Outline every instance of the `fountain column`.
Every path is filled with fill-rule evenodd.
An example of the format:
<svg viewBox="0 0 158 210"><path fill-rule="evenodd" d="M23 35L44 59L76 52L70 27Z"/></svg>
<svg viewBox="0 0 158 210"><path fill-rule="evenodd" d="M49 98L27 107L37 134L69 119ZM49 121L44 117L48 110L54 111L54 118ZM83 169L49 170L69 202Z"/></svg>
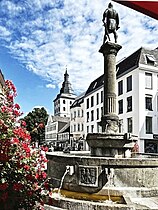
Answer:
<svg viewBox="0 0 158 210"><path fill-rule="evenodd" d="M102 45L99 51L99 52L103 54L104 58L104 92L103 111L103 115L101 121L102 128L102 132L111 133L116 133L118 130L118 125L119 119L117 114L116 113L116 56L118 52L118 51L123 47L115 43L107 42L103 45Z"/></svg>
<svg viewBox="0 0 158 210"><path fill-rule="evenodd" d="M129 138L127 134L122 134L118 132L119 122L119 118L116 112L116 56L118 52L118 51L123 47L115 43L107 42L101 46L99 52L103 54L104 58L104 92L103 111L104 111L100 124L102 127L102 133L91 133L87 134L87 138L86 139L91 151L91 155L94 156L117 157L125 157L125 152L127 149L131 149L132 145L131 147L132 138L130 136Z"/></svg>

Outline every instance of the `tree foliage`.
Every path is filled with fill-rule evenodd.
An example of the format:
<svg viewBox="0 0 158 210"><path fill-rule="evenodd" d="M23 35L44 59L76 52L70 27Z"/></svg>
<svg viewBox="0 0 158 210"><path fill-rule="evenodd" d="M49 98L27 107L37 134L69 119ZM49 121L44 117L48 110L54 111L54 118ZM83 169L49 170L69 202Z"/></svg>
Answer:
<svg viewBox="0 0 158 210"><path fill-rule="evenodd" d="M45 126L47 122L48 116L46 109L43 107L41 108L34 108L33 111L28 113L23 119L26 123L26 127L27 129L30 133L32 141L38 141L40 144L45 138Z"/></svg>

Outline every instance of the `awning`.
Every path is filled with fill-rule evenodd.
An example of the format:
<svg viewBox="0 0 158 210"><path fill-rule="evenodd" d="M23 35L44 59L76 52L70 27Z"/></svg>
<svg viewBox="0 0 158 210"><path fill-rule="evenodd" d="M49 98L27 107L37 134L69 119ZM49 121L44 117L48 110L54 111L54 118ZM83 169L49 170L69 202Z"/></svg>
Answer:
<svg viewBox="0 0 158 210"><path fill-rule="evenodd" d="M123 0L112 0L118 3L126 6L142 13L158 20L158 1L152 1L154 0L148 1L150 0L142 1L137 0L139 1L126 0L122 1Z"/></svg>

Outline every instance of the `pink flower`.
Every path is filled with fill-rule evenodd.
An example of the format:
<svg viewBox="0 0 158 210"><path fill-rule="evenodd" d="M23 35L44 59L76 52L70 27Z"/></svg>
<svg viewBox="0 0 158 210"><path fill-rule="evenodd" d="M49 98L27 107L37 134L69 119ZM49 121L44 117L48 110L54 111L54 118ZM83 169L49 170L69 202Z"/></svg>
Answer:
<svg viewBox="0 0 158 210"><path fill-rule="evenodd" d="M21 121L21 125L25 127L26 127L26 122L25 121Z"/></svg>
<svg viewBox="0 0 158 210"><path fill-rule="evenodd" d="M8 187L8 183L4 182L6 183L0 183L0 190L5 191Z"/></svg>
<svg viewBox="0 0 158 210"><path fill-rule="evenodd" d="M13 114L17 117L21 115L21 113L19 111L15 110L14 109Z"/></svg>
<svg viewBox="0 0 158 210"><path fill-rule="evenodd" d="M19 139L15 138L13 138L12 141L13 144L18 144L19 143Z"/></svg>
<svg viewBox="0 0 158 210"><path fill-rule="evenodd" d="M19 110L20 108L19 104L15 104L14 107Z"/></svg>
<svg viewBox="0 0 158 210"><path fill-rule="evenodd" d="M30 168L30 166L29 165L25 165L24 168L25 170L29 170Z"/></svg>
<svg viewBox="0 0 158 210"><path fill-rule="evenodd" d="M43 205L42 198L43 200L42 190L49 189L49 186L46 181L47 175L43 170L44 165L46 158L41 155L41 151L40 149L36 151L31 150L31 137L29 133L26 129L26 125L25 121L18 120L18 118L21 114L20 111L20 107L18 104L14 104L14 98L16 95L16 89L12 82L7 80L4 89L4 96L1 100L0 113L0 134L1 138L0 145L0 160L1 164L0 168L2 172L0 181L0 202L2 205L0 208L6 207L5 210L13 209L11 205L15 203L21 206L21 208L31 209L35 208L42 209L41 204ZM15 175L11 176L10 175L11 170L15 172ZM42 128L44 123L40 123L38 128ZM35 200L39 202L37 206ZM48 148L44 148L45 152ZM16 125L18 121L20 124Z"/></svg>
<svg viewBox="0 0 158 210"><path fill-rule="evenodd" d="M13 189L16 191L20 191L23 187L24 186L20 183L16 183L13 185Z"/></svg>

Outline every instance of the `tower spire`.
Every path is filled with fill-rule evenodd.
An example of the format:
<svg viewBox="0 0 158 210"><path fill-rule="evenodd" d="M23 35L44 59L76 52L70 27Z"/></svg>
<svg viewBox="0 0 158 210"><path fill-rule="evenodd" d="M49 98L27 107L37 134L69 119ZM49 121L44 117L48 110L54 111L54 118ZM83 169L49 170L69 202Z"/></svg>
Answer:
<svg viewBox="0 0 158 210"><path fill-rule="evenodd" d="M73 91L71 87L71 83L69 81L69 75L67 71L67 65L66 68L64 76L64 82L62 83L62 87L60 91L60 93L64 93L69 94L73 93Z"/></svg>

